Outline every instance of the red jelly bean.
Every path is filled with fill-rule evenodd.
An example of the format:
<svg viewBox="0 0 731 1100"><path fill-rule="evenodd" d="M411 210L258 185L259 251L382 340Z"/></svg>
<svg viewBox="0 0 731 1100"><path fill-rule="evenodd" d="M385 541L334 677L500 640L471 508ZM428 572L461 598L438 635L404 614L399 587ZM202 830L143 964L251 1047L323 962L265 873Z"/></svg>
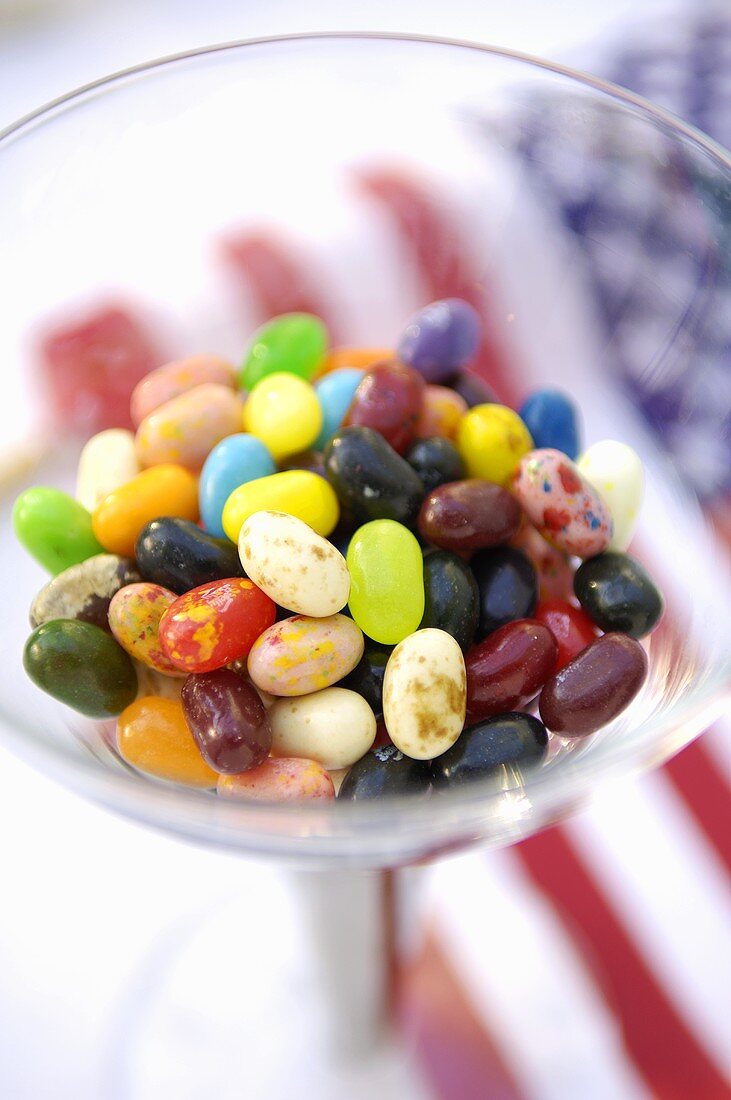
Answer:
<svg viewBox="0 0 731 1100"><path fill-rule="evenodd" d="M205 674L188 676L183 686L181 700L187 724L206 762L217 772L236 775L256 767L266 759L271 748L272 734L265 707L253 686L229 669L219 669Z"/></svg>
<svg viewBox="0 0 731 1100"><path fill-rule="evenodd" d="M532 619L520 619L502 626L468 651L465 658L467 681L467 705L468 723L494 715L519 709L535 697L552 672L556 660L557 645L549 629Z"/></svg>
<svg viewBox="0 0 731 1100"><path fill-rule="evenodd" d="M369 370L360 383L342 425L369 427L379 432L399 454L404 454L415 435L416 427L421 411L425 385L422 375L417 370L394 361L377 364Z"/></svg>
<svg viewBox="0 0 731 1100"><path fill-rule="evenodd" d="M258 636L275 621L276 604L248 579L231 578L205 584L187 592L170 605L160 621L159 638L163 650L175 666L186 672L199 673L212 671L240 658L246 657Z"/></svg>
<svg viewBox="0 0 731 1100"><path fill-rule="evenodd" d="M549 629L557 643L558 655L554 671L556 673L596 639L598 632L595 625L583 610L561 599L550 599L539 602L533 617Z"/></svg>
<svg viewBox="0 0 731 1100"><path fill-rule="evenodd" d="M482 479L467 479L439 486L424 499L418 519L419 531L424 539L443 549L462 551L493 547L507 542L516 532L521 521L521 509L511 494L499 485Z"/></svg>
<svg viewBox="0 0 731 1100"><path fill-rule="evenodd" d="M595 640L576 657L546 682L541 693L539 704L541 719L550 730L567 737L582 737L593 733L615 718L626 708L642 687L648 672L648 658L641 644L629 635L609 633Z"/></svg>

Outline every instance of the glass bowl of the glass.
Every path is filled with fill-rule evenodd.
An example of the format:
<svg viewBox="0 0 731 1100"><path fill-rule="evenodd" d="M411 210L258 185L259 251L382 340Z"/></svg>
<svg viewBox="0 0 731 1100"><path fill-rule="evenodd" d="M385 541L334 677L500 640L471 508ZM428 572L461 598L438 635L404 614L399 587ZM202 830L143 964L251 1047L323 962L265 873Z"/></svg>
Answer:
<svg viewBox="0 0 731 1100"><path fill-rule="evenodd" d="M731 170L728 156L703 137L647 104L588 77L501 51L458 43L337 35L236 44L156 62L81 90L11 127L0 140L1 353L4 384L2 517L4 580L0 720L4 742L47 773L86 797L144 823L205 843L311 866L399 866L471 844L506 845L577 810L603 782L659 764L706 728L726 706L731 678L728 562L702 492L677 454L678 421L649 416L638 386L683 393L682 423L688 425L708 395L693 384L698 333L720 357L724 227L731 209ZM109 299L131 301L158 320L173 355L210 351L240 359L258 311L291 301L296 280L298 300L319 301L339 343L391 347L411 311L432 299L460 293L476 303L484 319L487 349L477 365L504 401L515 402L537 385L551 383L572 393L581 409L586 442L615 437L633 445L646 463L647 492L633 547L664 591L668 611L647 645L651 674L637 699L609 727L578 743L553 738L548 761L533 771L514 771L425 800L286 805L227 801L136 774L121 762L95 725L35 690L20 666L30 602L46 578L11 536L9 517L14 496L29 483L72 487L80 443L48 415L47 393L34 362L39 327ZM276 240L280 267L272 278L230 278L231 239ZM565 223L554 180L575 212L593 191L615 199L612 245L601 245L610 214ZM588 244L600 249L603 293L594 293L587 267ZM548 115L560 123L550 142L533 141ZM718 441L728 446L728 418Z"/></svg>

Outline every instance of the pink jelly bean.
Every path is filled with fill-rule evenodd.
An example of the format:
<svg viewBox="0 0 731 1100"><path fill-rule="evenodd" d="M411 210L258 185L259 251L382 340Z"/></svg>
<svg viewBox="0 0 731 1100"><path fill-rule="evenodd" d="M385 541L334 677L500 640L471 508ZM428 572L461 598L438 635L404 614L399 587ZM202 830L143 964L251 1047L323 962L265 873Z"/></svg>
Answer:
<svg viewBox="0 0 731 1100"><path fill-rule="evenodd" d="M514 476L512 490L528 517L543 537L559 550L584 558L595 556L607 548L613 534L613 521L608 508L599 494L581 474L573 462L562 452L549 448L534 450L524 455Z"/></svg>
<svg viewBox="0 0 731 1100"><path fill-rule="evenodd" d="M335 797L333 781L326 769L318 762L302 758L283 757L269 758L257 767L238 775L221 775L218 782L218 792L223 798L278 802L291 801L330 800Z"/></svg>
<svg viewBox="0 0 731 1100"><path fill-rule="evenodd" d="M130 405L131 418L136 428L152 412L165 403L193 388L204 383L215 383L232 389L236 388L236 369L230 362L218 356L205 354L190 357L168 363L149 373L137 384L132 393Z"/></svg>

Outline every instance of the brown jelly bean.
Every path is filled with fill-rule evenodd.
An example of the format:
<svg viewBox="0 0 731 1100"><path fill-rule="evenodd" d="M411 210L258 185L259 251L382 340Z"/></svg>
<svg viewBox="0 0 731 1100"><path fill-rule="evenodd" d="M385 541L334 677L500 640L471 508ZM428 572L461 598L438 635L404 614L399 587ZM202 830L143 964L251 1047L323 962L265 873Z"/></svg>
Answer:
<svg viewBox="0 0 731 1100"><path fill-rule="evenodd" d="M535 697L554 669L558 651L556 642L548 627L531 619L522 619L510 623L494 631L486 639L469 650L465 659L467 679L467 703L468 721L473 722L497 714L522 708Z"/></svg>
<svg viewBox="0 0 731 1100"><path fill-rule="evenodd" d="M648 658L641 644L630 636L618 633L607 633L593 642L546 682L541 693L539 706L542 720L551 731L569 737L582 737L593 733L616 717L626 708L642 687L648 672Z"/></svg>
<svg viewBox="0 0 731 1100"><path fill-rule="evenodd" d="M236 775L256 767L265 760L271 747L272 735L266 710L254 687L242 679L236 672L226 669L219 669L208 673L188 676L182 689L181 700L186 722L207 764L217 772Z"/></svg>
<svg viewBox="0 0 731 1100"><path fill-rule="evenodd" d="M378 364L370 369L359 384L342 426L356 426L369 427L379 432L398 454L404 454L414 437L417 423L421 410L425 384L422 375L413 368L394 361Z"/></svg>
<svg viewBox="0 0 731 1100"><path fill-rule="evenodd" d="M488 548L506 543L516 532L522 519L520 506L508 491L495 483L476 478L459 481L439 486L427 496L422 504L418 520L419 531L423 538L440 548L458 551Z"/></svg>

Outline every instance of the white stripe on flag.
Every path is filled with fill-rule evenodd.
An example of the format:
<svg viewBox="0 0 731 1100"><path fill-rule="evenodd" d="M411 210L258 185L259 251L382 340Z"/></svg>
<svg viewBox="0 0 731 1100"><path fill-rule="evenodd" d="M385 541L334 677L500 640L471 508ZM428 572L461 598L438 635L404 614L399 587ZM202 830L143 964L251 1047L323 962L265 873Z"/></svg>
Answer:
<svg viewBox="0 0 731 1100"><path fill-rule="evenodd" d="M731 717L723 717L704 736L704 746L712 757L717 769L731 788ZM729 809L731 818L731 800Z"/></svg>
<svg viewBox="0 0 731 1100"><path fill-rule="evenodd" d="M430 885L438 934L459 979L491 1034L495 1037L516 1081L530 1100L647 1100L649 1094L626 1054L618 1026L558 916L543 899L510 853L498 852L479 857L469 856L441 863L433 869Z"/></svg>
<svg viewBox="0 0 731 1100"><path fill-rule="evenodd" d="M624 783L601 796L585 815L565 827L570 839L587 863L660 984L675 1005L676 1010L716 1066L731 1077L731 883L714 852L665 777L660 773L645 777L641 784Z"/></svg>

